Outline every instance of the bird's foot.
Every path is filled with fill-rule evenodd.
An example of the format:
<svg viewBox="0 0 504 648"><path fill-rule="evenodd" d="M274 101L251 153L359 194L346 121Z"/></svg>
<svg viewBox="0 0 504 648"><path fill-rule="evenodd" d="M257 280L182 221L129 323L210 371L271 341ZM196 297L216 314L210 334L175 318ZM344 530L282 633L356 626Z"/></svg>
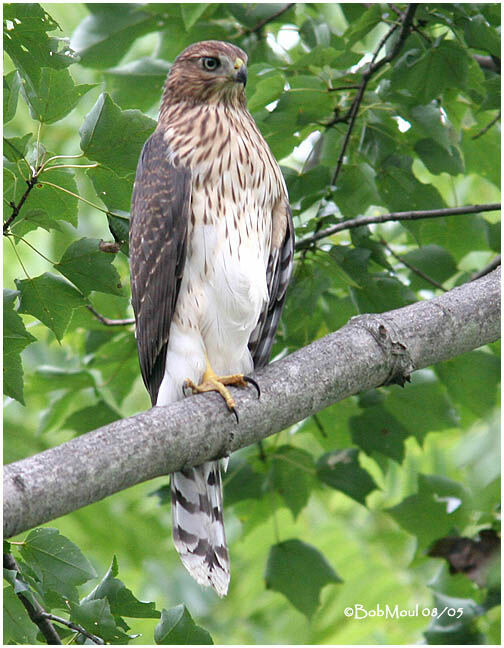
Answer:
<svg viewBox="0 0 504 648"><path fill-rule="evenodd" d="M240 387L247 387L249 383L255 387L258 393L258 399L260 396L260 388L256 381L249 377L242 374L236 374L224 376L218 376L208 367L204 375L201 383L197 386L191 379L186 379L184 383L184 389L189 388L192 390L193 394L202 393L210 391L217 391L223 398L228 408L235 416L238 424L239 420L235 405L235 401L231 394L227 388L228 384Z"/></svg>

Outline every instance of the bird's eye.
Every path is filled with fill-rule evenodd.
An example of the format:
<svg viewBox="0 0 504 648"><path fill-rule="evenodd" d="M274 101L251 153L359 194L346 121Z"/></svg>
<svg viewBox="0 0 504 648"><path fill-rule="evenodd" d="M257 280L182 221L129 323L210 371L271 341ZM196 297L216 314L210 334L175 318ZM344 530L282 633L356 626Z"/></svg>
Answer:
<svg viewBox="0 0 504 648"><path fill-rule="evenodd" d="M220 63L219 59L215 57L204 57L203 60L203 65L206 70L213 71L217 69L219 67Z"/></svg>

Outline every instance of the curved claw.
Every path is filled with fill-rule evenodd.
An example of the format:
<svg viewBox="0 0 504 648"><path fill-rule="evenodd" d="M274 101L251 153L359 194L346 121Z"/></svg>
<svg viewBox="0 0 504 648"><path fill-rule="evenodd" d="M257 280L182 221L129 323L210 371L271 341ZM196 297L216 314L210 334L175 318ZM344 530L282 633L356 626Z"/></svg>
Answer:
<svg viewBox="0 0 504 648"><path fill-rule="evenodd" d="M244 375L243 378L245 381L250 383L254 386L257 391L258 397L258 399L260 399L261 393L260 387L256 381L250 377Z"/></svg>
<svg viewBox="0 0 504 648"><path fill-rule="evenodd" d="M239 417L237 412L235 408L233 406L230 410L235 416L237 424L239 424Z"/></svg>

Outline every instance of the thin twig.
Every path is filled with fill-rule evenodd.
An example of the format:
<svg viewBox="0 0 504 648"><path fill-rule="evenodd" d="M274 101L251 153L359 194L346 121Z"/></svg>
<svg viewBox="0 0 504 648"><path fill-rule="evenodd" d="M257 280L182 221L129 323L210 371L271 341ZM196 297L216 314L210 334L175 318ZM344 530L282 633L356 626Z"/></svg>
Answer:
<svg viewBox="0 0 504 648"><path fill-rule="evenodd" d="M74 623L70 621L58 616L51 613L44 612L40 614L44 618L57 623L64 625L70 629L75 631L81 634L87 638L91 641L96 644L102 645L105 643L103 639L89 632L82 626Z"/></svg>
<svg viewBox="0 0 504 648"><path fill-rule="evenodd" d="M247 34L260 32L264 26L269 23L273 21L284 13L288 11L288 10L297 3L289 3L277 11L273 14L265 18L260 21L253 27L245 31Z"/></svg>
<svg viewBox="0 0 504 648"><path fill-rule="evenodd" d="M404 14L398 39L389 54L376 61L379 52L385 43L399 26L395 25L391 28L380 42L376 49L371 62L368 68L363 74L361 85L350 109L348 126L331 184L335 185L344 161L346 151L355 123L359 108L361 103L368 83L374 74L385 65L393 60L400 52L409 33L414 15L418 6L418 3L411 3Z"/></svg>
<svg viewBox="0 0 504 648"><path fill-rule="evenodd" d="M395 252L387 243L384 239L380 239L380 243L385 247L394 258L417 275L436 288L441 290L447 293L447 289L441 284L405 259L397 254Z"/></svg>
<svg viewBox="0 0 504 648"><path fill-rule="evenodd" d="M29 195L33 188L37 183L38 177L36 173L30 179L26 181L27 185L27 189L25 191L18 204L13 204L12 207L13 211L7 220L3 223L3 234L7 235L10 226L19 214L22 207Z"/></svg>
<svg viewBox="0 0 504 648"><path fill-rule="evenodd" d="M416 220L428 218L437 218L446 216L470 214L491 211L498 211L501 207L500 203L487 204L419 211L399 212L393 212L376 216L357 218L341 222L329 227L301 240L297 241L296 246L296 250L300 250L309 247L319 240L335 234L341 231L372 224L377 224L392 221Z"/></svg>
<svg viewBox="0 0 504 648"><path fill-rule="evenodd" d="M47 614L35 597L34 595L31 601L22 591L16 592L20 601L26 609L31 620L35 623L46 640L49 645L61 645L62 641L56 630L50 621L44 614ZM3 564L5 569L17 571L19 581L25 583L22 577L16 559L9 553L4 553L3 558Z"/></svg>
<svg viewBox="0 0 504 648"><path fill-rule="evenodd" d="M481 270L472 275L470 282L481 278L489 273L498 267L501 263L501 255L499 255L494 259L486 266Z"/></svg>
<svg viewBox="0 0 504 648"><path fill-rule="evenodd" d="M102 323L107 326L123 326L130 325L135 323L135 318L115 319L111 319L106 317L102 315L94 309L91 305L87 305L88 310L90 310L93 315Z"/></svg>
<svg viewBox="0 0 504 648"><path fill-rule="evenodd" d="M490 123L477 133L470 139L474 140L477 139L482 136L496 123L500 120L501 116L501 111L500 109L497 115Z"/></svg>

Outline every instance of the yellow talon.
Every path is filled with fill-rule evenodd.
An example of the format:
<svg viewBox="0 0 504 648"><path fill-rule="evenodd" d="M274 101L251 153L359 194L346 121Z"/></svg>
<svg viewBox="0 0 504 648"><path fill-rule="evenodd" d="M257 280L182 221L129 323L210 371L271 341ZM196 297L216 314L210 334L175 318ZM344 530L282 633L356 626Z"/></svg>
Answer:
<svg viewBox="0 0 504 648"><path fill-rule="evenodd" d="M256 382L250 378L241 374L236 374L224 376L217 376L207 360L206 365L206 369L203 375L201 383L197 386L191 379L186 379L184 383L184 388L191 388L193 394L202 393L210 391L217 391L224 399L229 410L234 413L238 423L238 415L235 408L235 400L225 385L232 385L246 388L249 382L253 384L258 392L258 396L260 396L260 389Z"/></svg>

